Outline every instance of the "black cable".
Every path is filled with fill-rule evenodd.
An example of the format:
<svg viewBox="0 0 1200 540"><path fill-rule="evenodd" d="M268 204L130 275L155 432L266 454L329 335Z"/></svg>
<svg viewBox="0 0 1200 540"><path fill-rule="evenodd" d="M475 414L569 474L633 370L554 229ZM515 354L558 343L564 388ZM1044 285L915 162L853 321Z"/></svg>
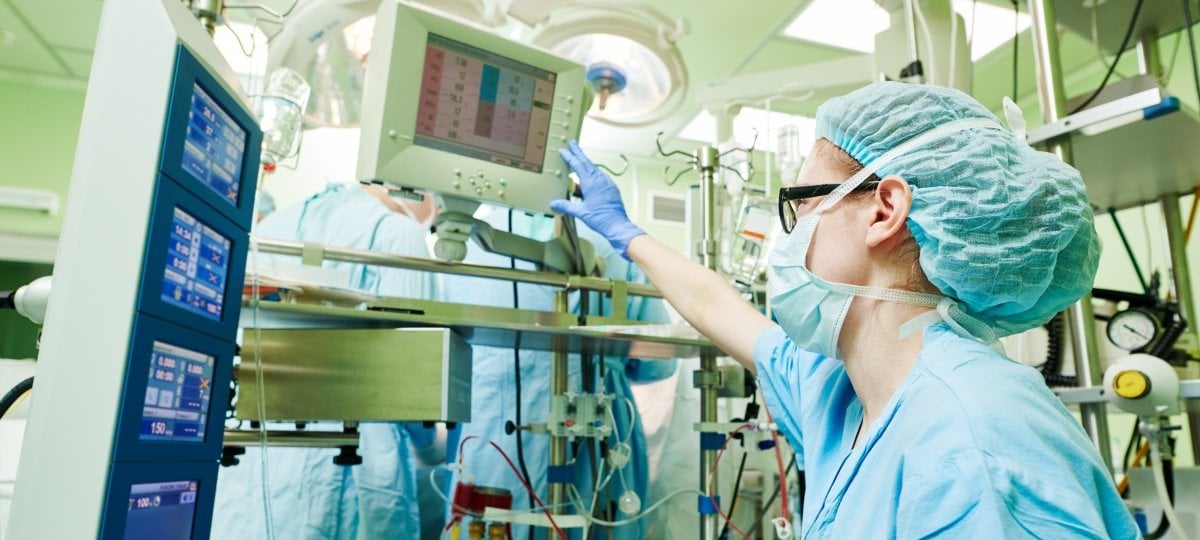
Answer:
<svg viewBox="0 0 1200 540"><path fill-rule="evenodd" d="M1144 0L1138 0L1136 4L1128 27L1118 51L1113 61L1099 86L1096 89L1084 102L1074 109L1069 112L1068 116L1078 113L1089 106L1098 96L1107 84L1114 72L1124 52L1128 45L1136 26L1137 19L1143 4Z"/></svg>
<svg viewBox="0 0 1200 540"><path fill-rule="evenodd" d="M34 377L31 376L18 383L0 398L0 418L3 418L9 410L23 395L31 390L33 386Z"/></svg>
<svg viewBox="0 0 1200 540"><path fill-rule="evenodd" d="M1197 93L1198 100L1200 98L1200 67L1198 67L1198 61L1193 30L1193 23L1190 10L1189 0L1183 0L1182 3L1187 32L1190 53L1193 71L1193 77Z"/></svg>
<svg viewBox="0 0 1200 540"><path fill-rule="evenodd" d="M1012 74L1012 82L1013 86L1011 99L1015 102L1018 98L1018 70L1019 48L1019 37L1020 29L1019 25L1020 19L1019 5L1018 0L1012 0L1014 11L1014 26L1013 49Z"/></svg>
<svg viewBox="0 0 1200 540"><path fill-rule="evenodd" d="M1062 375L1060 370L1065 348L1066 330L1062 314L1060 313L1051 318L1044 326L1047 333L1047 356L1045 361L1039 368L1048 387L1073 387L1078 385L1078 378L1074 376Z"/></svg>
<svg viewBox="0 0 1200 540"><path fill-rule="evenodd" d="M0 309L15 309L15 291L0 291Z"/></svg>
<svg viewBox="0 0 1200 540"><path fill-rule="evenodd" d="M1131 460L1133 453L1133 449L1137 447L1140 439L1140 432L1138 422L1135 420L1130 438L1123 455L1123 467L1127 478L1132 467ZM1125 492L1120 494L1124 496Z"/></svg>
<svg viewBox="0 0 1200 540"><path fill-rule="evenodd" d="M727 538L730 523L734 516L740 490L740 484L742 479L745 466L749 453L744 451L741 458L733 489L733 495L730 504L729 509L726 514L730 519L725 521L718 538L724 540Z"/></svg>
<svg viewBox="0 0 1200 540"><path fill-rule="evenodd" d="M761 508L755 519L752 523L756 524L761 523L763 518L779 496L781 487L783 483L782 477L776 484L775 490L772 495ZM787 468L784 470L784 477L788 476L796 464L796 455L794 452ZM803 497L803 477L802 475L800 481L801 491L799 491ZM801 507L804 505L801 501ZM801 470L801 475L804 473Z"/></svg>
<svg viewBox="0 0 1200 540"><path fill-rule="evenodd" d="M528 470L524 454L522 421L521 417L522 401L521 378L521 344L522 334L518 332L515 339L514 348L514 372L515 410L515 423L517 428L514 432L516 439L517 458L519 467L526 484L532 486L532 482ZM512 281L513 305L514 309L519 309L519 291L517 281ZM508 215L508 232L512 234L513 226L513 211L510 207ZM516 270L515 257L510 257L510 268ZM535 504L531 497L529 504L530 509L535 509ZM533 539L533 527L529 527L529 539Z"/></svg>
<svg viewBox="0 0 1200 540"><path fill-rule="evenodd" d="M1118 219L1116 209L1111 206L1107 212L1111 218L1137 276L1143 292L1150 295L1150 290L1146 280L1138 262L1135 254Z"/></svg>

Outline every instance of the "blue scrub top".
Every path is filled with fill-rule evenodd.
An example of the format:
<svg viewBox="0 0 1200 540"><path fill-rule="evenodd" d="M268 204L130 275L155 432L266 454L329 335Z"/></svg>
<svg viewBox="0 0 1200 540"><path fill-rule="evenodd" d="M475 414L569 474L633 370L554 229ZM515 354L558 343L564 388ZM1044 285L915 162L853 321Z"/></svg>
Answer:
<svg viewBox="0 0 1200 540"><path fill-rule="evenodd" d="M1077 421L1045 385L1036 370L1012 361L981 343L958 336L944 323L928 326L916 364L856 448L851 448L864 413L841 361L800 350L777 326L764 332L757 340L755 354L759 382L770 412L794 448L801 449L808 487L803 506L803 538L921 538L939 536L958 538L1139 538L1138 531L1098 454Z"/></svg>

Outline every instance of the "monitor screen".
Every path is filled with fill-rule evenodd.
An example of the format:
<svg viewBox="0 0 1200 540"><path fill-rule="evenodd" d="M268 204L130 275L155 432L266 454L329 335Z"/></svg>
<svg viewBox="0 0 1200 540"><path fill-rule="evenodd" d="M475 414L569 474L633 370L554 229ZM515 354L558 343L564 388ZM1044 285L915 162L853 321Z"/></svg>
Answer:
<svg viewBox="0 0 1200 540"><path fill-rule="evenodd" d="M539 173L543 170L556 74L434 34L428 35L414 143L419 145Z"/></svg>
<svg viewBox="0 0 1200 540"><path fill-rule="evenodd" d="M238 201L239 180L242 174L242 164L246 148L247 134L219 104L198 84L194 84L190 102L188 121L181 167L222 198L236 206Z"/></svg>
<svg viewBox="0 0 1200 540"><path fill-rule="evenodd" d="M139 435L139 440L194 442L204 442L206 421L210 405L215 357L165 343L154 341L152 350Z"/></svg>
<svg viewBox="0 0 1200 540"><path fill-rule="evenodd" d="M124 536L125 540L137 540L151 538L162 540L189 540L192 536L198 485L197 481L184 480L180 481L135 484L131 486Z"/></svg>
<svg viewBox="0 0 1200 540"><path fill-rule="evenodd" d="M164 302L216 321L221 319L231 248L231 241L176 206L174 212L164 271L165 275L161 297Z"/></svg>

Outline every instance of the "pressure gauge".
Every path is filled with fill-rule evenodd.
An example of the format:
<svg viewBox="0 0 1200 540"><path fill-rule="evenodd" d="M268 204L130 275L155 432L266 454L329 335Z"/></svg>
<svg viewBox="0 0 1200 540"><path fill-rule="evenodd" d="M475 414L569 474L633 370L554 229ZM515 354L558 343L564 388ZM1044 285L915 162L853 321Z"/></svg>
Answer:
<svg viewBox="0 0 1200 540"><path fill-rule="evenodd" d="M1151 313L1138 309L1130 309L1115 313L1107 324L1107 335L1111 343L1121 349L1128 351L1134 351L1142 349L1152 343L1159 333L1159 324L1157 320Z"/></svg>

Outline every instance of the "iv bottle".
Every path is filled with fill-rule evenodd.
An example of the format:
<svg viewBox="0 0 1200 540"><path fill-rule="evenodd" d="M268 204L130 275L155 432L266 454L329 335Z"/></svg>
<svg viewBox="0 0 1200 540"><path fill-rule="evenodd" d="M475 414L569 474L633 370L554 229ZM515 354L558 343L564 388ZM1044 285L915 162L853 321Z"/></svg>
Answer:
<svg viewBox="0 0 1200 540"><path fill-rule="evenodd" d="M285 67L280 67L273 71L268 78L264 94L258 98L258 115L263 134L263 146L262 159L266 162L274 164L294 155L298 151L302 128L302 117L310 95L310 88L307 82L295 71Z"/></svg>

